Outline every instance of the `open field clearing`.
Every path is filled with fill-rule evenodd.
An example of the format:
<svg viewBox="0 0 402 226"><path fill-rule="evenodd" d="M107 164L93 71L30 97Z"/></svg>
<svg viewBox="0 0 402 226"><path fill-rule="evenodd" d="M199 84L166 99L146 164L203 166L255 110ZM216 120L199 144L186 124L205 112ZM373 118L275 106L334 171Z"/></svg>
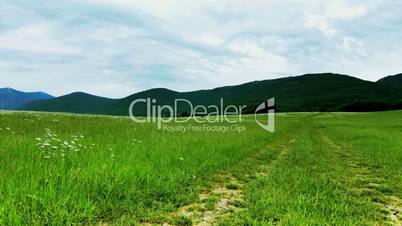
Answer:
<svg viewBox="0 0 402 226"><path fill-rule="evenodd" d="M159 130L154 123L136 124L126 117L86 116L63 114L0 112L0 225L192 225L383 225L402 225L402 111L372 113L289 113L276 115L276 133L270 133L260 128L254 121L254 116L249 116L239 125L247 128L244 132L233 131L221 132L201 131L171 132Z"/></svg>

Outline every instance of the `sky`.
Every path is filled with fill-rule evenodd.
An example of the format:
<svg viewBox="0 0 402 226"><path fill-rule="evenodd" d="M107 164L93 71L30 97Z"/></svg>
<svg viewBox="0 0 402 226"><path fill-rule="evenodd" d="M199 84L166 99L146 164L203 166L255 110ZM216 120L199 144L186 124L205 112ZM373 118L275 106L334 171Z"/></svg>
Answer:
<svg viewBox="0 0 402 226"><path fill-rule="evenodd" d="M57 96L79 91L114 98L118 98L151 88L163 87L179 91L187 91L239 84L256 80L271 79L308 73L333 72L351 75L366 80L375 81L382 77L402 72L402 1L386 0L355 1L351 0L159 0L0 0L0 87L10 87L25 91L44 91Z"/></svg>

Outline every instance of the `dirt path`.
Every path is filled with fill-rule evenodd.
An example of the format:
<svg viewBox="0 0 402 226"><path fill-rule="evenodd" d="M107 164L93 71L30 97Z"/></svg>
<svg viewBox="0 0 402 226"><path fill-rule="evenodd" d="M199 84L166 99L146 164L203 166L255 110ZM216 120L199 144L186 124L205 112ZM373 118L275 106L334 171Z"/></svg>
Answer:
<svg viewBox="0 0 402 226"><path fill-rule="evenodd" d="M383 176L375 174L373 168L377 168L371 164L366 163L368 160L360 156L352 154L337 144L332 140L326 136L322 134L322 138L328 145L332 147L335 152L345 163L351 170L354 187L350 192L359 194L373 194L380 193L382 198L377 197L372 199L373 204L381 206L385 213L387 213L385 217L387 222L391 225L402 226L402 199L398 197L393 195L383 187L385 180Z"/></svg>
<svg viewBox="0 0 402 226"><path fill-rule="evenodd" d="M252 174L248 174L242 175L243 180L236 177L228 171L217 176L222 179L211 187L212 188L199 194L198 201L194 203L181 207L177 212L173 213L169 216L169 219L173 219L173 221L160 224L165 226L174 225L194 225L201 226L218 224L221 220L230 215L238 213L245 210L246 206L244 198L244 188L247 183L258 178L267 176L269 170L277 164L288 152L288 146L297 139L293 138L286 142L286 144L278 145L280 150L274 159L267 163L260 164L257 166ZM258 163L253 157L243 160L245 161L249 161L249 164ZM244 164L241 161L239 165Z"/></svg>
<svg viewBox="0 0 402 226"><path fill-rule="evenodd" d="M222 218L229 214L234 213L241 211L244 207L244 196L243 191L244 183L236 178L230 174L220 175L225 178L225 181L221 183L214 185L210 191L199 194L199 198L198 202L191 204L185 206L181 208L177 212L172 215L172 217L179 218L186 218L191 219L193 225L211 225L217 223ZM168 225L166 222L164 225Z"/></svg>

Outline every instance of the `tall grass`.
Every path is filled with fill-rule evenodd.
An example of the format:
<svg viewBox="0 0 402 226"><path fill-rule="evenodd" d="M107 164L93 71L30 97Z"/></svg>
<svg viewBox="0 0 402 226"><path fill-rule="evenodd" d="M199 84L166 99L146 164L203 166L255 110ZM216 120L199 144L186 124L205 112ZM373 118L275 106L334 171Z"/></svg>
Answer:
<svg viewBox="0 0 402 226"><path fill-rule="evenodd" d="M196 201L200 189L213 183L220 172L231 171L240 178L245 178L252 173L253 167L239 164L242 160L258 155L258 164L271 165L266 177L247 180L244 187L246 196L246 209L239 214L233 215L223 222L229 225L238 224L260 225L275 224L304 225L308 224L319 225L328 224L339 225L370 224L381 222L381 209L371 202L369 196L354 196L349 194L353 188L352 173L349 166L321 136L327 136L354 156L363 156L376 176L384 178L391 194L402 197L402 112L356 113L299 113L277 114L276 133L270 134L256 125L252 117L247 116L242 124L248 131L241 133L230 131L225 133L215 132L168 132L157 129L156 123L135 124L129 118L38 113L0 113L0 225L55 225L111 223L122 224L135 224L139 222L157 222L179 207ZM274 163L280 152L278 143L284 144L289 149L283 157ZM296 142L290 143L292 135L296 135ZM190 120L186 125L196 123Z"/></svg>
<svg viewBox="0 0 402 226"><path fill-rule="evenodd" d="M135 124L129 118L119 117L81 116L65 114L23 113L0 114L0 199L0 225L42 224L61 225L77 223L86 224L101 222L136 222L157 219L161 214L175 209L196 199L199 187L209 183L212 179L214 174L234 165L286 132L289 123L285 121L276 134L271 134L256 126L251 118L242 124L247 127L247 132L241 133L230 131L225 133L213 132L201 132L171 133L158 130L155 124Z"/></svg>
<svg viewBox="0 0 402 226"><path fill-rule="evenodd" d="M387 196L402 197L402 112L396 112L299 114L298 130L296 142L286 144L287 153L273 165L266 176L250 182L246 187L246 201L249 207L239 214L231 216L222 221L222 225L359 225L389 225L389 213L385 210L385 206L392 205L388 203ZM331 138L341 149L337 150L325 140L324 136ZM380 183L370 189L371 183Z"/></svg>

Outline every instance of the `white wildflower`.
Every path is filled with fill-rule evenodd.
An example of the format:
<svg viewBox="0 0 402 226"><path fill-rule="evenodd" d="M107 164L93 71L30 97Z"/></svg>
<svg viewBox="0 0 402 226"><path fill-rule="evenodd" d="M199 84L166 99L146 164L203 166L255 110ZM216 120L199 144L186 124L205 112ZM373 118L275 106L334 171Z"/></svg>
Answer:
<svg viewBox="0 0 402 226"><path fill-rule="evenodd" d="M36 138L36 141L41 141L43 139L39 138Z"/></svg>
<svg viewBox="0 0 402 226"><path fill-rule="evenodd" d="M179 160L183 161L185 159L182 157L180 157Z"/></svg>

